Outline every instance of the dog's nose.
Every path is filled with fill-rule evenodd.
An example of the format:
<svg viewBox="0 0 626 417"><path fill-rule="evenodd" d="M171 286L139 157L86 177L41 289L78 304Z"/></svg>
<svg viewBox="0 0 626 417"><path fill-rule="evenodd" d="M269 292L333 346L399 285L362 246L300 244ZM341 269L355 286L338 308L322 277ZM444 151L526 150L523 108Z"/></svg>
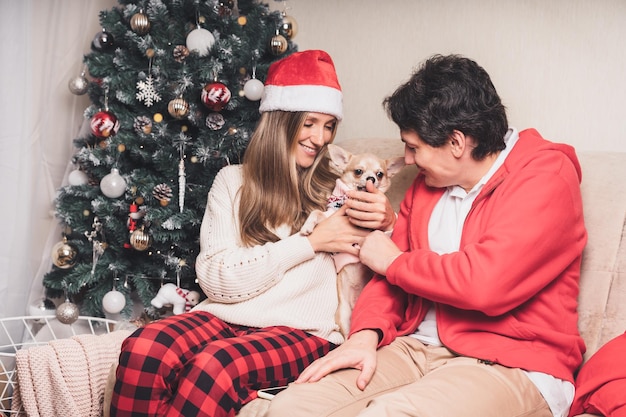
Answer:
<svg viewBox="0 0 626 417"><path fill-rule="evenodd" d="M374 185L376 182L376 178L374 176L370 176L366 178L366 181L371 181Z"/></svg>

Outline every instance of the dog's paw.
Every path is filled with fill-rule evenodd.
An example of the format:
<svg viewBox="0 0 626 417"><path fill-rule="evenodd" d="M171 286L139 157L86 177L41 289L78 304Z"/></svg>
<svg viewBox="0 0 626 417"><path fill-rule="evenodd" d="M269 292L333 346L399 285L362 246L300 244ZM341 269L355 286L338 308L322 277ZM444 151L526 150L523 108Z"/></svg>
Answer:
<svg viewBox="0 0 626 417"><path fill-rule="evenodd" d="M304 236L307 236L311 234L315 226L315 224L313 223L311 224L307 221L302 227L300 230L300 234Z"/></svg>
<svg viewBox="0 0 626 417"><path fill-rule="evenodd" d="M310 235L317 224L323 219L324 215L323 211L315 210L309 216L303 225L300 230L300 234L304 236Z"/></svg>

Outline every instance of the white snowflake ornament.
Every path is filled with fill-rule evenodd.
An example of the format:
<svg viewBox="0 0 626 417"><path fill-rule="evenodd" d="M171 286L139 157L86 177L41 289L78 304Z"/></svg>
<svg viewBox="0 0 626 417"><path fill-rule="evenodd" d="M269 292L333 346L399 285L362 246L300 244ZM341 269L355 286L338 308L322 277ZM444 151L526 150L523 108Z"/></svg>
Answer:
<svg viewBox="0 0 626 417"><path fill-rule="evenodd" d="M148 75L145 81L141 80L137 82L137 87L138 91L136 95L136 99L142 102L147 107L151 107L155 103L161 100L160 96L154 87L154 80L151 75Z"/></svg>

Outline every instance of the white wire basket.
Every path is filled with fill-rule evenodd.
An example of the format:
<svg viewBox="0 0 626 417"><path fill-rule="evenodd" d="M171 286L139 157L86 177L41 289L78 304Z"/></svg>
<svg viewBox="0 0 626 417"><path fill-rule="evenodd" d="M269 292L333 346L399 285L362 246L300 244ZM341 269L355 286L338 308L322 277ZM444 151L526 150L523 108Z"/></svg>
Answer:
<svg viewBox="0 0 626 417"><path fill-rule="evenodd" d="M0 416L17 416L24 410L10 410L14 391L16 387L15 356L18 350L43 345L53 340L68 338L80 334L103 334L112 332L117 321L111 319L83 316L79 316L76 321L71 324L64 324L58 321L54 315L42 315L38 316L28 316L0 318Z"/></svg>

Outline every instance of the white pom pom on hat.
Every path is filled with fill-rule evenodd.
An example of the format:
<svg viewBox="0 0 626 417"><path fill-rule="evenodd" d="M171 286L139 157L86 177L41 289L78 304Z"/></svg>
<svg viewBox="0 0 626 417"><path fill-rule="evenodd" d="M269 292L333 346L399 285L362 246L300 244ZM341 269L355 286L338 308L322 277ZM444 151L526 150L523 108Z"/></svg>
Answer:
<svg viewBox="0 0 626 417"><path fill-rule="evenodd" d="M259 109L261 113L275 110L286 111L299 111L323 113L334 116L339 120L343 119L342 102L342 93L333 62L329 54L321 50L305 50L307 51L296 52L270 65L267 76Z"/></svg>

